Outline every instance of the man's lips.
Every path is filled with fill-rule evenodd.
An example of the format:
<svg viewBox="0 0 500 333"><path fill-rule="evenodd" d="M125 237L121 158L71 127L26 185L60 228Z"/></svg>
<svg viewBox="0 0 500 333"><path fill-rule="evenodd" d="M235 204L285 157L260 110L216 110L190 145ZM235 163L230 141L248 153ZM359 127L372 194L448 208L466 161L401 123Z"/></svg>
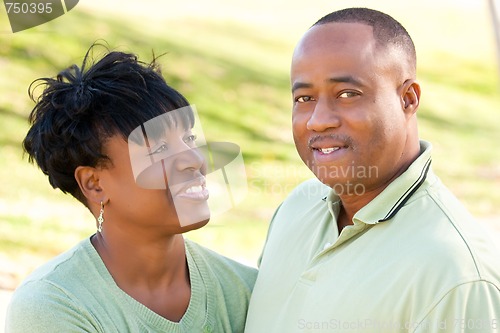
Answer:
<svg viewBox="0 0 500 333"><path fill-rule="evenodd" d="M314 160L318 163L331 162L338 157L339 157L351 147L351 142L353 141L349 137L341 135L319 135L311 137L308 141L308 148L313 152Z"/></svg>
<svg viewBox="0 0 500 333"><path fill-rule="evenodd" d="M312 144L308 145L309 149L317 152L324 155L328 155L333 153L341 149L345 149L350 147L346 143L340 142L332 142L329 140L324 140L321 142L316 142Z"/></svg>
<svg viewBox="0 0 500 333"><path fill-rule="evenodd" d="M335 146L333 147L323 147L311 148L313 153L314 161L316 161L316 163L328 163L332 162L338 158L343 155L344 152L346 152L348 147L343 147Z"/></svg>
<svg viewBox="0 0 500 333"><path fill-rule="evenodd" d="M328 155L342 148L340 147L331 147L327 148L313 148L313 150L318 150L321 154L326 155Z"/></svg>
<svg viewBox="0 0 500 333"><path fill-rule="evenodd" d="M321 151L321 152L326 154L331 153L338 149L352 147L352 139L348 136L336 134L332 134L328 135L316 135L309 138L307 145L309 149Z"/></svg>

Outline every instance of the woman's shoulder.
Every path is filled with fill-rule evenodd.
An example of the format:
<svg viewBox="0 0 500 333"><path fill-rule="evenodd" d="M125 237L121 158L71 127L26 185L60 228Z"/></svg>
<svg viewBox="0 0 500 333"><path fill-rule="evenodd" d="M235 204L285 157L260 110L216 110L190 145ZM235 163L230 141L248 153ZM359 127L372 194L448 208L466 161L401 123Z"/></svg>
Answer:
<svg viewBox="0 0 500 333"><path fill-rule="evenodd" d="M47 332L41 327L49 327L53 328L59 325L55 321L83 316L82 310L79 305L79 298L74 295L74 290L79 289L78 285L82 283L81 276L78 272L84 264L85 240L76 246L52 259L32 272L15 290L9 303L6 321L11 332L32 331L36 327L38 332Z"/></svg>
<svg viewBox="0 0 500 333"><path fill-rule="evenodd" d="M220 254L201 245L188 239L185 240L186 245L186 249L193 258L197 265L202 265L214 273L217 279L232 280L237 279L245 282L245 284L252 290L257 274L257 269L244 264Z"/></svg>
<svg viewBox="0 0 500 333"><path fill-rule="evenodd" d="M36 269L26 277L13 293L11 303L20 309L35 306L42 308L44 303L58 302L56 303L72 302L75 293L85 287L86 280L93 280L92 274L93 260L90 247L92 247L89 239L85 239L70 249L60 254Z"/></svg>
<svg viewBox="0 0 500 333"><path fill-rule="evenodd" d="M53 281L53 283L57 283L57 281L67 281L67 274L75 275L76 271L84 269L84 262L93 260L89 254L89 247L92 246L89 239L84 239L72 248L58 255L34 270L33 272L29 274L21 284L18 289L38 281Z"/></svg>

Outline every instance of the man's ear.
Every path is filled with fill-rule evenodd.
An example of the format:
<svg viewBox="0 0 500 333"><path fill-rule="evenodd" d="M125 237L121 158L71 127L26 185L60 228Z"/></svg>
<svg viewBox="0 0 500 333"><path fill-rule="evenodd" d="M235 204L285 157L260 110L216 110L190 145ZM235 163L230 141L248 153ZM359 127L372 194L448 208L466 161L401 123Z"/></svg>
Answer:
<svg viewBox="0 0 500 333"><path fill-rule="evenodd" d="M74 175L77 182L81 191L86 198L89 203L100 204L101 201L106 201L105 194L103 190L100 185L99 178L99 170L93 167L85 166L78 166L75 170Z"/></svg>
<svg viewBox="0 0 500 333"><path fill-rule="evenodd" d="M419 105L421 91L420 86L415 80L411 79L405 81L401 87L400 93L403 110L406 114L408 118L409 117L416 113Z"/></svg>

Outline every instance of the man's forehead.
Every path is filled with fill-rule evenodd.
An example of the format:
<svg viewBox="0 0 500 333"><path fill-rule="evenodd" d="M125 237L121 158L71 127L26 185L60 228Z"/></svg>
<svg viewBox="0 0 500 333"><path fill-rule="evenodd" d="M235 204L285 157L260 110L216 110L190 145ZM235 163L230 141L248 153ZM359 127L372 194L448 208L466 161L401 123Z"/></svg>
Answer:
<svg viewBox="0 0 500 333"><path fill-rule="evenodd" d="M291 68L292 81L296 74L304 70L311 71L311 63L317 63L316 69L321 70L326 63L333 66L346 66L354 68L358 68L360 64L376 66L381 69L402 71L402 59L405 59L405 54L398 48L387 45L383 46L377 42L374 36L372 27L364 23L336 22L332 22L314 26L310 28L299 42L293 54Z"/></svg>
<svg viewBox="0 0 500 333"><path fill-rule="evenodd" d="M372 28L368 25L357 23L327 23L317 26L313 26L304 36L299 42L294 52L292 59L292 75L297 70L302 71L303 66L306 71L312 71L311 64L317 64L313 67L319 70L327 63L333 65L344 66L350 64L355 67L358 67L357 62L365 63L374 61L375 42L373 35Z"/></svg>
<svg viewBox="0 0 500 333"><path fill-rule="evenodd" d="M303 52L314 48L332 46L339 47L358 44L366 46L366 45L375 44L372 27L362 23L332 22L313 26L307 31L297 45L295 52Z"/></svg>

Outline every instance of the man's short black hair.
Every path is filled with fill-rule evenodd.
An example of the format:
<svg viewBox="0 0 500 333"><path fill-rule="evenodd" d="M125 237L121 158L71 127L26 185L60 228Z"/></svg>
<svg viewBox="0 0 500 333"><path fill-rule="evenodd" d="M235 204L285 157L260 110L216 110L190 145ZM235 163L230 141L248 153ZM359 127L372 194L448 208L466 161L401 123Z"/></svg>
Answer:
<svg viewBox="0 0 500 333"><path fill-rule="evenodd" d="M365 24L372 27L375 40L381 46L393 45L408 55L411 65L416 68L416 55L415 46L408 32L399 22L389 15L376 10L365 8L356 8L348 8L333 12L319 19L313 26L335 22L352 23L358 23Z"/></svg>
<svg viewBox="0 0 500 333"><path fill-rule="evenodd" d="M121 135L126 141L132 130L149 120L170 111L190 105L185 97L166 83L155 60L148 64L138 61L137 56L133 54L106 50L106 54L98 61L90 64L91 56L97 45L93 45L86 53L81 68L74 65L61 72L54 78L43 78L36 80L30 85L29 92L30 96L36 104L29 117L31 126L23 142L23 146L31 162L35 161L48 178L53 188L58 188L65 193L69 193L86 205L86 201L75 179L74 173L77 166L89 166L94 167L104 165L109 160L103 152L103 146L107 139L115 135ZM183 126L191 128L194 122L194 115L188 112L182 120ZM43 93L35 101L34 90L40 85L44 87Z"/></svg>

